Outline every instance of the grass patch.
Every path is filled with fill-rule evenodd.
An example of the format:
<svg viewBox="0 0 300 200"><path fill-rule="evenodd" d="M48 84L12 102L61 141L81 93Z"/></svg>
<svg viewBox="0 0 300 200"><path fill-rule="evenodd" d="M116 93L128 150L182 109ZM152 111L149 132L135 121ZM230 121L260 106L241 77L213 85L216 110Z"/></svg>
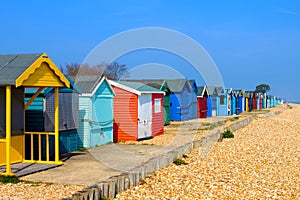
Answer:
<svg viewBox="0 0 300 200"><path fill-rule="evenodd" d="M174 159L173 163L177 165L187 165L188 163L183 160L179 158L175 158L177 159Z"/></svg>
<svg viewBox="0 0 300 200"><path fill-rule="evenodd" d="M3 184L11 183L15 184L21 182L16 176L0 176L0 183L5 183Z"/></svg>
<svg viewBox="0 0 300 200"><path fill-rule="evenodd" d="M79 152L85 152L89 150L85 147L83 147L77 150Z"/></svg>
<svg viewBox="0 0 300 200"><path fill-rule="evenodd" d="M235 121L239 119L239 117L237 116L230 118L230 121Z"/></svg>
<svg viewBox="0 0 300 200"><path fill-rule="evenodd" d="M225 138L234 138L234 135L232 131L230 130L226 130L222 133L224 139Z"/></svg>

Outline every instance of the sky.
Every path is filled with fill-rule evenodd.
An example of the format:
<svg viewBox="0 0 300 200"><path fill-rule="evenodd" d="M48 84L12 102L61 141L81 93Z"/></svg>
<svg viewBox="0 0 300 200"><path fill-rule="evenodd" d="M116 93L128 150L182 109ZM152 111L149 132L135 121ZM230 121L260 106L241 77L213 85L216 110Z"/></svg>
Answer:
<svg viewBox="0 0 300 200"><path fill-rule="evenodd" d="M177 31L193 39L204 48L218 68L226 88L254 90L256 85L267 82L271 87L270 94L290 100L300 100L300 1L296 0L286 1L260 1L256 0L250 1L189 1L169 1L165 0L137 1L130 0L126 1L82 1L76 0L54 1L1 1L0 22L1 26L0 39L0 54L31 53L46 52L57 66L64 66L71 63L82 63L95 47L112 36L131 29L147 27L159 27ZM144 67L149 67L149 63L157 63L156 68L171 67L187 78L195 78L199 86L204 83L203 79L195 74L190 63L174 54L157 50L146 49L139 51L134 51L120 57L116 60L122 64L126 64L129 70ZM146 74L156 71L155 67Z"/></svg>

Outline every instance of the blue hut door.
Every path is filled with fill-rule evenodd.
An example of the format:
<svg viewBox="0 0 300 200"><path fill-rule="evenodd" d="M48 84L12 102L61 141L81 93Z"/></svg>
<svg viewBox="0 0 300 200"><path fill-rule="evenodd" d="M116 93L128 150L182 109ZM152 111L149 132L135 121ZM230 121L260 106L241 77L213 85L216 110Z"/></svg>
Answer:
<svg viewBox="0 0 300 200"><path fill-rule="evenodd" d="M152 133L151 131L152 123L152 95L150 94L144 94L139 96L138 115L138 139L144 138L151 137Z"/></svg>

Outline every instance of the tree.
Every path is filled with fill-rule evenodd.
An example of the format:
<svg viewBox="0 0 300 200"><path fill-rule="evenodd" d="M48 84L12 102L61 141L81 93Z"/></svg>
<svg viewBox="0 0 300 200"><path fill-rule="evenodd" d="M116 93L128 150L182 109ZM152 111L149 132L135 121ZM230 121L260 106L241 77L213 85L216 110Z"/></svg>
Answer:
<svg viewBox="0 0 300 200"><path fill-rule="evenodd" d="M67 74L68 76L85 75L99 75L99 76L103 75L107 77L109 79L115 80L119 79L123 76L126 76L127 70L127 68L125 64L120 65L119 63L115 62L114 62L110 64L109 65L104 63L93 66L92 67L87 64L79 65L81 64L75 63L67 64L66 67Z"/></svg>
<svg viewBox="0 0 300 200"><path fill-rule="evenodd" d="M256 86L256 91L259 92L265 93L270 90L271 90L270 86L267 84L261 84Z"/></svg>
<svg viewBox="0 0 300 200"><path fill-rule="evenodd" d="M107 65L105 69L103 74L108 78L113 80L117 80L123 77L124 76L128 76L126 75L127 69L127 68L125 64L120 64L122 65L118 64L120 63L114 62L109 65Z"/></svg>

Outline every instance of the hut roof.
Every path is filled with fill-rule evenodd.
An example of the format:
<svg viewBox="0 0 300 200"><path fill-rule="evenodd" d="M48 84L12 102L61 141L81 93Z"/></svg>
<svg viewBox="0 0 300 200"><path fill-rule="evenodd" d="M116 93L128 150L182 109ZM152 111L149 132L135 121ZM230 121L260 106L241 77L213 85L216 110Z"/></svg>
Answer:
<svg viewBox="0 0 300 200"><path fill-rule="evenodd" d="M143 93L160 93L165 95L165 92L140 82L122 81L115 81L109 80L109 83L117 87L119 87L125 90L129 91L138 95L141 95Z"/></svg>
<svg viewBox="0 0 300 200"><path fill-rule="evenodd" d="M197 89L198 87L198 91L197 96L199 97L203 97L205 93L206 92L208 96L208 91L206 86L198 86Z"/></svg>
<svg viewBox="0 0 300 200"><path fill-rule="evenodd" d="M213 94L216 87L214 86L207 86L207 90L209 95L212 95Z"/></svg>
<svg viewBox="0 0 300 200"><path fill-rule="evenodd" d="M41 59L41 62L45 62L42 60L45 60L50 63L49 67L55 74L65 86L69 87L69 82L52 62L45 53L35 53L33 54L14 54L0 55L0 85L14 85L18 86L22 85L22 82L29 78L34 71L40 66L33 66L33 65L37 60ZM20 83L18 83L18 79L20 79ZM25 76L23 77L20 76Z"/></svg>
<svg viewBox="0 0 300 200"><path fill-rule="evenodd" d="M88 96L93 96L96 91L103 81L107 81L106 77L105 76L91 75L81 75L77 76L70 76L69 78L76 83L74 84L81 90L82 94L86 94ZM109 83L107 82L111 91L112 91L113 95L115 95L115 94Z"/></svg>
<svg viewBox="0 0 300 200"><path fill-rule="evenodd" d="M172 92L176 93L177 92L181 92L183 89L186 82L186 79L174 79L170 80L166 80L167 83L169 88L171 91Z"/></svg>

